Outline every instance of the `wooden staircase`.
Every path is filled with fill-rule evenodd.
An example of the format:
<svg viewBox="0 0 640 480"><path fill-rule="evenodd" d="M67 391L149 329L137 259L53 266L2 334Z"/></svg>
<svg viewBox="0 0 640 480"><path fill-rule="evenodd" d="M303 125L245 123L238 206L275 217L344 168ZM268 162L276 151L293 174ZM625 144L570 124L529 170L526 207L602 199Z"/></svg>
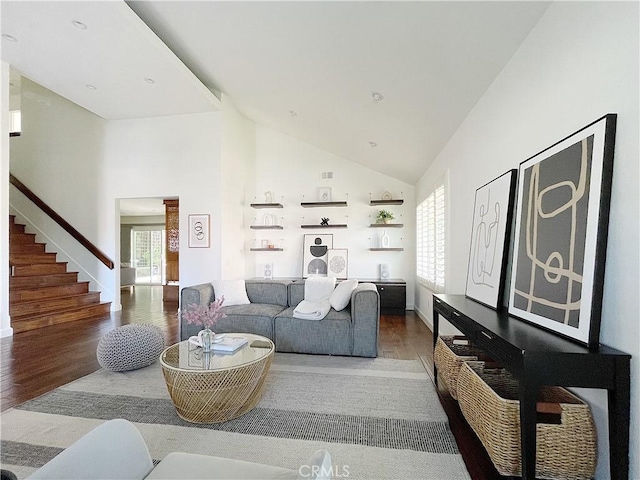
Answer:
<svg viewBox="0 0 640 480"><path fill-rule="evenodd" d="M67 262L56 262L56 254L45 252L45 244L35 242L35 234L25 233L25 225L15 224L15 217L10 215L9 227L10 247L9 245L10 285L9 312L14 333L37 329L56 324L81 320L107 317L110 313L110 302L100 302L100 292L89 292L89 282L78 282L77 272L67 272Z"/></svg>

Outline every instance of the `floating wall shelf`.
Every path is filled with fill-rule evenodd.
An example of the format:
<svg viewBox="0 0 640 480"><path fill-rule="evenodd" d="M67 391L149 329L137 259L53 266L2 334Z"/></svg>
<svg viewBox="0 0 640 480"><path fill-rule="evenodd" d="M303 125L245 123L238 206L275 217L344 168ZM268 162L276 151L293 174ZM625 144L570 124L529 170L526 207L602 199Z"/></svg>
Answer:
<svg viewBox="0 0 640 480"><path fill-rule="evenodd" d="M305 208L328 207L348 207L347 201L333 201L331 202L301 202L301 206Z"/></svg>
<svg viewBox="0 0 640 480"><path fill-rule="evenodd" d="M381 205L402 205L404 201L403 199L394 199L390 200L370 200L370 205L374 206Z"/></svg>
<svg viewBox="0 0 640 480"><path fill-rule="evenodd" d="M317 229L338 228L348 228L347 224L334 224L330 225L301 225L301 228L306 229Z"/></svg>
<svg viewBox="0 0 640 480"><path fill-rule="evenodd" d="M283 251L283 248L250 248L250 251Z"/></svg>
<svg viewBox="0 0 640 480"><path fill-rule="evenodd" d="M403 224L388 224L380 223L376 223L374 224L370 224L370 228L401 228L405 225Z"/></svg>
<svg viewBox="0 0 640 480"><path fill-rule="evenodd" d="M280 203L252 203L249 205L253 208L257 209L274 208L283 208L283 205Z"/></svg>
<svg viewBox="0 0 640 480"><path fill-rule="evenodd" d="M251 224L250 229L263 230L282 230L284 226L280 225L252 225Z"/></svg>
<svg viewBox="0 0 640 480"><path fill-rule="evenodd" d="M402 251L405 249L403 248L371 248L368 250L375 251Z"/></svg>

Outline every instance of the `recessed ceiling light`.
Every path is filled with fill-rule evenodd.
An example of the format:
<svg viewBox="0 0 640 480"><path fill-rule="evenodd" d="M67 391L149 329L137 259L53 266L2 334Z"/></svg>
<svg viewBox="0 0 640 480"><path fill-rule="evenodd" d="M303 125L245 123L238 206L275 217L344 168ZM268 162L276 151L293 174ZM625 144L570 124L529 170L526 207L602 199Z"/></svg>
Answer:
<svg viewBox="0 0 640 480"><path fill-rule="evenodd" d="M92 91L97 90L97 87L93 85L89 84L87 84L85 85L87 89L92 90Z"/></svg>
<svg viewBox="0 0 640 480"><path fill-rule="evenodd" d="M297 112L293 111L295 110L291 110L289 111L290 115L290 116L295 117L297 116Z"/></svg>
<svg viewBox="0 0 640 480"><path fill-rule="evenodd" d="M17 38L11 35L7 34L2 34L2 38L3 38L11 42L15 43L18 41Z"/></svg>
<svg viewBox="0 0 640 480"><path fill-rule="evenodd" d="M154 84L156 83L154 79L147 77L143 79L145 80L144 81L149 84Z"/></svg>
<svg viewBox="0 0 640 480"><path fill-rule="evenodd" d="M373 141L370 141L369 144L371 148L374 148L378 146L378 143Z"/></svg>
<svg viewBox="0 0 640 480"><path fill-rule="evenodd" d="M82 30L86 30L87 29L87 25L81 22L73 19L71 23L77 28Z"/></svg>
<svg viewBox="0 0 640 480"><path fill-rule="evenodd" d="M372 92L372 98L373 98L375 102L381 102L383 99L384 101L384 97L381 93L377 92Z"/></svg>

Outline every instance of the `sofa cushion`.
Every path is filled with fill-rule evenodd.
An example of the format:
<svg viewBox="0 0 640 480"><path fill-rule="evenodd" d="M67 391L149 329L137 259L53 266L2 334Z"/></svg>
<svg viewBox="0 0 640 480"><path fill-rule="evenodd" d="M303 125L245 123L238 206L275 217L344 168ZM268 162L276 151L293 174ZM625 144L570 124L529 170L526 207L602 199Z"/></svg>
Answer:
<svg viewBox="0 0 640 480"><path fill-rule="evenodd" d="M304 280L296 280L289 285L289 301L288 306L294 307L298 305L304 298L304 284L305 284Z"/></svg>
<svg viewBox="0 0 640 480"><path fill-rule="evenodd" d="M223 307L223 311L227 316L218 321L213 330L217 333L229 333L233 332L246 333L252 333L274 339L273 326L273 318L283 310L283 306L268 304L252 304L226 307Z"/></svg>
<svg viewBox="0 0 640 480"><path fill-rule="evenodd" d="M245 281L243 280L229 280L225 281L212 281L216 300L224 296L224 306L245 305L250 303L246 290Z"/></svg>
<svg viewBox="0 0 640 480"><path fill-rule="evenodd" d="M288 299L288 284L291 282L285 281L264 280L261 279L257 280L246 280L246 289L249 300L253 303L268 304L273 304L285 307L289 306Z"/></svg>
<svg viewBox="0 0 640 480"><path fill-rule="evenodd" d="M346 309L338 312L332 308L324 319L317 321L293 318L293 311L295 307L290 307L276 316L274 323L276 350L280 352L295 352L315 354L350 355L352 340L350 311Z"/></svg>
<svg viewBox="0 0 640 480"><path fill-rule="evenodd" d="M329 302L333 308L337 311L343 310L349 304L353 292L358 285L358 279L352 279L350 280L346 280L339 283L331 294L329 298Z"/></svg>

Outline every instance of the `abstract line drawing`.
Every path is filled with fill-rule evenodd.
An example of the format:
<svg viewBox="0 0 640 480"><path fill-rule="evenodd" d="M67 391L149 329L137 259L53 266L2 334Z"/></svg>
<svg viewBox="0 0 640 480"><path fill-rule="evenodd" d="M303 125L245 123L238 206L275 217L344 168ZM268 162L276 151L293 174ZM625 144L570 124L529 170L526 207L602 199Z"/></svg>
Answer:
<svg viewBox="0 0 640 480"><path fill-rule="evenodd" d="M516 170L511 170L476 190L471 242L467 277L466 296L486 305L496 309L503 295L506 260L505 252L508 245L513 208L515 190Z"/></svg>
<svg viewBox="0 0 640 480"><path fill-rule="evenodd" d="M521 164L520 172L517 232L514 242L514 260L509 307L509 313L585 343L594 344L599 336L600 314L604 273L604 255L606 243L606 222L610 196L613 155L613 139L615 135L615 115L608 115Z"/></svg>
<svg viewBox="0 0 640 480"><path fill-rule="evenodd" d="M484 285L490 288L497 288L498 286L493 275L497 245L497 233L500 222L500 203L491 200L491 191L489 188L486 204L481 205L479 214L480 218L480 222L475 230L475 248L472 252L471 275L471 280L478 285ZM494 213L493 219L488 218L490 207L493 207Z"/></svg>
<svg viewBox="0 0 640 480"><path fill-rule="evenodd" d="M535 165L525 172L529 184L526 215L524 218L526 255L531 263L527 288L522 290L518 288L522 282L516 282L515 294L526 301L525 311L532 312L536 303L548 307L548 318L576 327L578 323L581 303L582 270L584 259L584 236L577 238L577 217L583 218L588 206L587 175L590 165L593 136L569 148L579 147L580 161L575 181L569 180L559 181L542 189L540 168L553 159L548 159ZM554 237L554 248L543 248L545 220L558 219L569 230L562 235L558 231ZM536 288L542 281L553 287L555 295L545 295L544 285ZM559 191L566 188L568 192L563 196ZM547 198L556 194L557 200ZM538 278L539 274L545 278Z"/></svg>

